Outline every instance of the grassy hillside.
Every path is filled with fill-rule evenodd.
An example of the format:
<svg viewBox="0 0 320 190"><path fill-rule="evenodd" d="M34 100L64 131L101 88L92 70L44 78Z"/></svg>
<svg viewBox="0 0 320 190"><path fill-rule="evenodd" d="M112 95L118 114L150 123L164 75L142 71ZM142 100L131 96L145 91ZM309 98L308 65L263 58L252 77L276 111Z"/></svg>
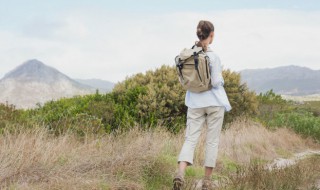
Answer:
<svg viewBox="0 0 320 190"><path fill-rule="evenodd" d="M1 189L90 189L148 189L152 190L165 189L171 189L171 181L177 166L176 159L184 139L184 130L178 136L158 128L151 130L142 130L134 128L126 132L107 134L99 137L92 135L81 137L71 133L66 133L58 137L54 136L45 129L39 126L28 130L17 130L2 133L0 137L0 183ZM273 131L268 130L259 124L251 121L243 120L238 120L229 125L227 130L222 133L217 167L213 177L220 185L219 189L271 189L311 189L319 178L320 157L310 157L287 169L269 171L262 167L279 157L287 158L293 156L294 153L303 151L307 149L319 149L320 145L309 139L303 139L290 130L283 128ZM187 169L186 176L188 189L203 176L202 165L204 157L204 142L203 139L198 145L196 153L194 166Z"/></svg>

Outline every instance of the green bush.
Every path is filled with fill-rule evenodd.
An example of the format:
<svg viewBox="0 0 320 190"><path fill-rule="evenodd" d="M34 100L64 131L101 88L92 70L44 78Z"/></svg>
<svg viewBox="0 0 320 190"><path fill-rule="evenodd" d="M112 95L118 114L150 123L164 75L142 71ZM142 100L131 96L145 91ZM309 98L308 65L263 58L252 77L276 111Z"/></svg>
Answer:
<svg viewBox="0 0 320 190"><path fill-rule="evenodd" d="M0 132L2 132L4 128L8 127L6 126L19 125L24 125L27 123L28 119L25 114L25 111L17 109L16 108L14 105L4 104L0 103Z"/></svg>
<svg viewBox="0 0 320 190"><path fill-rule="evenodd" d="M223 77L225 81L224 87L225 89L231 105L232 106L232 110L225 115L225 121L227 122L231 122L236 118L240 116L251 116L257 113L258 103L255 92L249 90L245 82L241 84L240 80L241 82L240 74L236 72L233 72L229 70L224 70L223 73Z"/></svg>
<svg viewBox="0 0 320 190"><path fill-rule="evenodd" d="M144 74L138 74L128 78L124 81L116 85L112 93L114 94L116 103L126 108L129 117L135 119L135 121L144 125L152 126L156 126L160 124L175 132L179 131L184 126L186 117L187 109L184 102L186 92L182 87L178 80L175 67L163 66L162 67L153 71L149 71ZM225 88L232 106L232 111L226 114L225 119L226 122L230 122L236 117L244 115L251 115L257 112L257 101L254 92L249 91L246 85L240 83L240 74L226 69L223 73L225 81Z"/></svg>
<svg viewBox="0 0 320 190"><path fill-rule="evenodd" d="M257 98L259 102L257 119L268 127L270 128L281 127L287 127L291 128L296 132L305 136L309 136L319 141L320 141L320 118L310 109L310 105L305 103L301 104L297 104L291 101L287 101L281 98L281 96L276 94L271 90L263 94L261 92Z"/></svg>
<svg viewBox="0 0 320 190"><path fill-rule="evenodd" d="M314 138L315 139L320 142L320 117L314 117L313 113L301 110L298 110L294 112L282 113L276 113L274 119L270 120L269 125L269 126L274 127L289 127L293 129L296 132L305 136L305 137L309 136Z"/></svg>
<svg viewBox="0 0 320 190"><path fill-rule="evenodd" d="M275 94L272 89L265 93L261 93L257 96L258 102L258 116L261 122L265 124L274 118L276 113L284 111L290 110L289 102L288 102L281 97L281 95Z"/></svg>
<svg viewBox="0 0 320 190"><path fill-rule="evenodd" d="M60 134L70 130L74 131L82 135L89 132L92 133L100 133L103 131L111 132L111 124L113 121L113 110L114 106L113 101L109 94L105 95L102 95L97 92L96 94L92 95L80 96L76 96L72 98L63 98L59 100L55 101L50 101L39 107L35 109L31 109L26 111L30 121L44 125L56 134Z"/></svg>
<svg viewBox="0 0 320 190"><path fill-rule="evenodd" d="M164 66L154 71L149 71L144 74L137 74L116 85L112 93L115 95L115 101L127 110L128 113L136 122L146 126L153 127L157 126L161 124L171 130L176 131L180 130L180 124L184 124L185 120L186 108L184 104L184 96L185 92L182 88L178 81L175 69L173 67Z"/></svg>

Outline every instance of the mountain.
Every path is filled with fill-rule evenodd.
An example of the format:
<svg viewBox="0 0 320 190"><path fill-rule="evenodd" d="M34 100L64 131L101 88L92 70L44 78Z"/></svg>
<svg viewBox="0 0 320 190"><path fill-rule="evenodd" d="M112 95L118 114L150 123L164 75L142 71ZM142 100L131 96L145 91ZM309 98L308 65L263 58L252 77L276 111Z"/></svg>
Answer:
<svg viewBox="0 0 320 190"><path fill-rule="evenodd" d="M94 88L99 90L99 92L106 93L112 91L113 88L115 84L111 82L103 80L97 79L75 79L77 82L88 85L89 86L95 87Z"/></svg>
<svg viewBox="0 0 320 190"><path fill-rule="evenodd" d="M320 70L313 70L306 67L303 67L291 65L289 66L285 66L273 68L261 69L254 69L244 70L240 71L241 77L242 82L246 82L249 88L257 92L258 93L267 91L271 89L276 93L286 95L301 95L320 94Z"/></svg>
<svg viewBox="0 0 320 190"><path fill-rule="evenodd" d="M71 97L75 95L81 95L93 93L95 90L93 87L80 83L70 78L64 74L53 68L35 59L24 62L24 63L5 75L0 81L0 102L4 103L5 102L16 105L16 107L21 108L30 108L35 107L37 103L43 103L50 100L57 99L64 97Z"/></svg>

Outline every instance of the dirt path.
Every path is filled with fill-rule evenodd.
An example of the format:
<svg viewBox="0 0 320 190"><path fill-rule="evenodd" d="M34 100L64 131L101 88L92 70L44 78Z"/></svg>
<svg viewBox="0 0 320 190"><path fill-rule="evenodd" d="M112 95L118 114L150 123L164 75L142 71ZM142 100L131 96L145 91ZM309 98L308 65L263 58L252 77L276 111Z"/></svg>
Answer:
<svg viewBox="0 0 320 190"><path fill-rule="evenodd" d="M307 157L307 156L316 155L320 155L320 151L308 150L307 151L295 154L292 158L285 159L281 158L278 158L274 160L271 164L267 165L267 169L271 170L275 168L280 169L278 168L283 168L296 164L297 162L298 161Z"/></svg>

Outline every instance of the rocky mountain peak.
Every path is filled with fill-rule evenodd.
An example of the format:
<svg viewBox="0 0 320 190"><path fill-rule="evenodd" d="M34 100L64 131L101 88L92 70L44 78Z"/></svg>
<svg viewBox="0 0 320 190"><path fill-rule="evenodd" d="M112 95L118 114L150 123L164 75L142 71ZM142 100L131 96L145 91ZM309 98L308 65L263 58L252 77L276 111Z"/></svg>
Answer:
<svg viewBox="0 0 320 190"><path fill-rule="evenodd" d="M20 65L5 75L5 76L0 82L0 103L8 102L15 105L19 108L30 108L35 107L37 103L45 103L46 101L58 99L64 97L71 97L75 95L81 95L94 93L94 88L90 86L82 84L70 78L66 75L60 72L56 69L52 67L46 65L40 61L36 59L32 59L25 62Z"/></svg>
<svg viewBox="0 0 320 190"><path fill-rule="evenodd" d="M67 76L61 73L57 70L56 69L46 65L40 61L36 59L32 59L27 61L20 65L10 72L6 74L2 80L12 79L26 81L36 81L40 82L51 83L61 79L69 79Z"/></svg>

